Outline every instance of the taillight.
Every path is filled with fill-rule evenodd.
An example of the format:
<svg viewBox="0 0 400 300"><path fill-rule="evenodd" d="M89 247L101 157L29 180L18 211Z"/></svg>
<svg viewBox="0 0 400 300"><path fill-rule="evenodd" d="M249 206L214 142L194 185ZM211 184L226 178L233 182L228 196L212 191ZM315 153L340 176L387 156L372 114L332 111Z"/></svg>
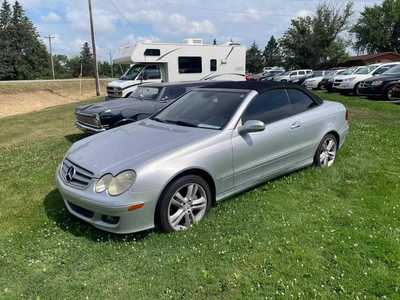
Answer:
<svg viewBox="0 0 400 300"><path fill-rule="evenodd" d="M345 119L347 123L349 120L349 113L347 109L346 108Z"/></svg>

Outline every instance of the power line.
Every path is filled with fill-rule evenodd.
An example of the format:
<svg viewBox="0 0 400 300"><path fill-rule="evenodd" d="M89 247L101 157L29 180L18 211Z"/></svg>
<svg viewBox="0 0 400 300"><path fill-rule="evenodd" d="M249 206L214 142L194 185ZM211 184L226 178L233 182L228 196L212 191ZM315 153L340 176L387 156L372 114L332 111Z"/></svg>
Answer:
<svg viewBox="0 0 400 300"><path fill-rule="evenodd" d="M54 39L57 37L49 35L44 37L47 38L49 43L49 48L51 63L52 72L53 80L55 80L55 76L54 63L52 51L52 39Z"/></svg>

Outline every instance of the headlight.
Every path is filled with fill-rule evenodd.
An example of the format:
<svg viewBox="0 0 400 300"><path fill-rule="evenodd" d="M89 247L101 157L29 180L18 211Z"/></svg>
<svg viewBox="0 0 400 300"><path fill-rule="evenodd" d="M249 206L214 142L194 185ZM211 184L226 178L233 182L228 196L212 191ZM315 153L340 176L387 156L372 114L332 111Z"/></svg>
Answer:
<svg viewBox="0 0 400 300"><path fill-rule="evenodd" d="M376 86L378 86L382 84L384 82L380 80L376 80L374 81L373 81L371 85Z"/></svg>
<svg viewBox="0 0 400 300"><path fill-rule="evenodd" d="M110 174L105 175L98 180L95 187L95 192L99 193L107 191L109 195L113 196L117 196L125 192L132 186L136 179L136 174L133 170L128 170L120 173L114 177Z"/></svg>
<svg viewBox="0 0 400 300"><path fill-rule="evenodd" d="M345 82L349 82L354 80L355 78L356 77L353 77L349 78L342 80Z"/></svg>
<svg viewBox="0 0 400 300"><path fill-rule="evenodd" d="M110 174L107 174L103 176L97 181L95 188L95 190L97 193L101 193L108 189L111 182L113 178L114 177Z"/></svg>

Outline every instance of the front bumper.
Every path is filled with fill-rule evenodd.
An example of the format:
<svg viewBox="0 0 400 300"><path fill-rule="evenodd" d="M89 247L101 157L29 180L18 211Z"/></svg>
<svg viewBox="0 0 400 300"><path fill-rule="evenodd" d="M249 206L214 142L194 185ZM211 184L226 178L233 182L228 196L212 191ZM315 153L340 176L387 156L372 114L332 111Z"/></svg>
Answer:
<svg viewBox="0 0 400 300"><path fill-rule="evenodd" d="M349 91L353 90L354 86L354 83L352 82L342 82L338 83L336 81L333 85L334 88L339 91Z"/></svg>
<svg viewBox="0 0 400 300"><path fill-rule="evenodd" d="M375 87L373 86L362 88L361 86L358 90L359 95L366 96L374 96L372 97L380 96L384 96L384 91L382 87L383 86L377 86Z"/></svg>
<svg viewBox="0 0 400 300"><path fill-rule="evenodd" d="M304 84L302 85L308 89L317 89L319 85L320 84L316 81L306 81L303 83Z"/></svg>
<svg viewBox="0 0 400 300"><path fill-rule="evenodd" d="M78 121L75 122L76 127L80 129L85 132L92 133L97 133L102 132L108 129L105 127L93 127L82 123Z"/></svg>
<svg viewBox="0 0 400 300"><path fill-rule="evenodd" d="M109 196L104 193L98 194L94 192L94 184L90 184L84 191L70 186L64 182L60 175L58 167L56 174L56 181L57 187L62 197L68 211L73 215L99 229L109 232L120 234L132 233L149 229L154 228L154 217L157 200L156 193L137 193L129 191L119 196L113 197ZM128 208L136 204L143 204L144 206L138 210L129 211Z"/></svg>

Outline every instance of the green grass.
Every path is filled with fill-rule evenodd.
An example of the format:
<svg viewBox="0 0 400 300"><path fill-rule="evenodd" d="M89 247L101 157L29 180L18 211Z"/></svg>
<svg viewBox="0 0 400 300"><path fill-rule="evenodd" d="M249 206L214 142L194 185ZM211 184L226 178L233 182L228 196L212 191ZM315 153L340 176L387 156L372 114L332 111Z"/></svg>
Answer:
<svg viewBox="0 0 400 300"><path fill-rule="evenodd" d="M153 231L137 234L118 236L99 231L68 214L54 185L54 174L57 165L72 142L83 137L73 126L73 105L55 107L36 113L0 119L0 298L87 298L187 299L344 298L400 298L400 106L329 94L323 94L325 98L341 101L350 109L351 131L334 167L326 170L311 167L278 179L223 202L211 210L205 221L188 231L174 234L163 234Z"/></svg>

